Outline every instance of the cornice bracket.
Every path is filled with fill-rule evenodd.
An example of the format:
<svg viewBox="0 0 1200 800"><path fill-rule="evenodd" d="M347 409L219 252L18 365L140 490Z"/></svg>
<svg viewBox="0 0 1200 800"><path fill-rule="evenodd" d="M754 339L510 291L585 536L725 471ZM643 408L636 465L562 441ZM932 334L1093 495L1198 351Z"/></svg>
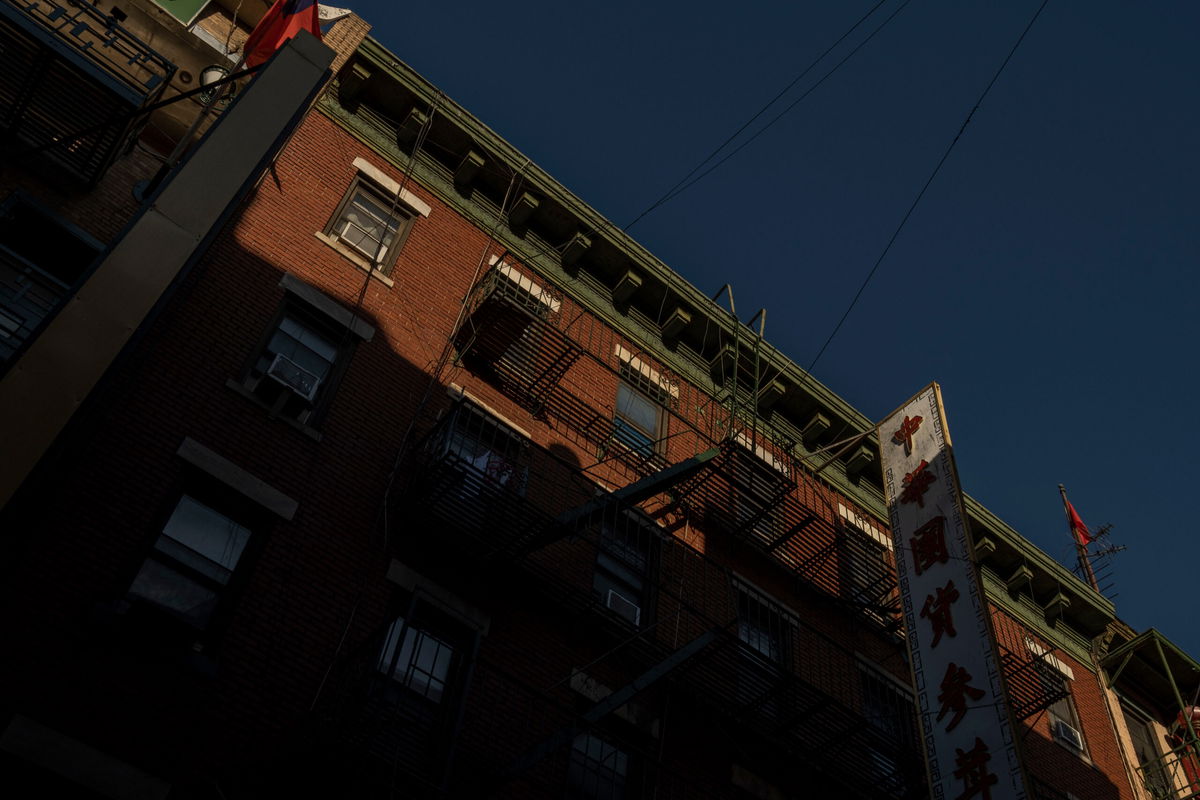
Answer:
<svg viewBox="0 0 1200 800"><path fill-rule="evenodd" d="M661 335L664 341L669 344L677 340L687 326L691 323L692 315L677 305L661 326Z"/></svg>
<svg viewBox="0 0 1200 800"><path fill-rule="evenodd" d="M473 149L468 151L456 169L454 175L454 185L460 189L468 189L486 162L484 155Z"/></svg>
<svg viewBox="0 0 1200 800"><path fill-rule="evenodd" d="M398 145L405 150L410 150L415 143L421 130L428 123L429 115L419 107L414 107L397 130L396 139Z"/></svg>
<svg viewBox="0 0 1200 800"><path fill-rule="evenodd" d="M562 266L566 269L570 270L577 266L580 259L587 251L591 247L592 243L588 237L581 233L576 233L568 243L562 252L561 259Z"/></svg>
<svg viewBox="0 0 1200 800"><path fill-rule="evenodd" d="M523 192L513 205L508 215L509 226L517 235L522 235L527 228L529 222L540 204L539 199L527 192Z"/></svg>

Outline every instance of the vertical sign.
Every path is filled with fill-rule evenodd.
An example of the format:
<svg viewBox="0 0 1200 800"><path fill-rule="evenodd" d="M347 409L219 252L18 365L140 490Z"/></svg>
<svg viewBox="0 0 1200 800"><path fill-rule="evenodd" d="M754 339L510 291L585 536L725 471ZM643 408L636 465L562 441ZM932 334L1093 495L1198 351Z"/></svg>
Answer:
<svg viewBox="0 0 1200 800"><path fill-rule="evenodd" d="M878 430L885 491L889 511L910 656L917 694L932 799L942 800L1025 800L1027 795L984 596L974 566L939 385L933 383L882 422Z"/></svg>

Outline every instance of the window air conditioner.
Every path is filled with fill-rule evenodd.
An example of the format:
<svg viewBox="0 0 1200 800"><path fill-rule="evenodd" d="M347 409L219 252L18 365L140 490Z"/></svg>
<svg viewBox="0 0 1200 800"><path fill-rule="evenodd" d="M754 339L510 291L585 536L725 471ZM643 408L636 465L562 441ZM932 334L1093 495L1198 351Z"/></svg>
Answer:
<svg viewBox="0 0 1200 800"><path fill-rule="evenodd" d="M607 608L613 611L636 626L640 623L640 608L637 604L623 596L611 588L607 594L605 602Z"/></svg>
<svg viewBox="0 0 1200 800"><path fill-rule="evenodd" d="M316 375L307 371L290 359L281 354L277 354L267 371L269 376L289 388L298 395L311 402L315 395L321 379Z"/></svg>
<svg viewBox="0 0 1200 800"><path fill-rule="evenodd" d="M1080 751L1084 749L1082 737L1079 731L1065 721L1058 719L1052 719L1052 731L1056 739L1074 749Z"/></svg>

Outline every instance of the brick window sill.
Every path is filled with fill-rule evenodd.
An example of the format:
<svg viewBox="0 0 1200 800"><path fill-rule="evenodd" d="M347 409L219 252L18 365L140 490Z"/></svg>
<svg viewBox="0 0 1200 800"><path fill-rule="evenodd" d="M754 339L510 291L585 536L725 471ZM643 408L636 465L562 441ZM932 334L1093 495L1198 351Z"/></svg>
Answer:
<svg viewBox="0 0 1200 800"><path fill-rule="evenodd" d="M378 269L371 270L369 262L355 251L345 246L338 240L322 232L318 231L313 234L317 239L362 270L370 272L371 277L379 281L389 288L394 287L394 281Z"/></svg>
<svg viewBox="0 0 1200 800"><path fill-rule="evenodd" d="M269 412L270 408L264 403L252 392L245 388L243 384L233 379L226 380L225 386L236 394L248 400L256 406ZM320 442L323 438L321 432L293 419L276 415L271 417L282 422L316 442Z"/></svg>

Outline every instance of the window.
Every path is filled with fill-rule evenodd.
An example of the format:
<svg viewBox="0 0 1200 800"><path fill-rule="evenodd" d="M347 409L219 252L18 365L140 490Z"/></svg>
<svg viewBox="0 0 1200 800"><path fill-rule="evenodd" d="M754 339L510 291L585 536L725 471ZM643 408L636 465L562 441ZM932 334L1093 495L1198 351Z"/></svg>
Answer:
<svg viewBox="0 0 1200 800"><path fill-rule="evenodd" d="M413 216L406 204L389 195L360 174L351 184L325 231L326 235L371 263L382 273L389 274L412 226Z"/></svg>
<svg viewBox="0 0 1200 800"><path fill-rule="evenodd" d="M731 462L735 533L742 535L751 532L769 545L778 537L784 534L778 509L790 487L784 465L774 461L767 462L758 453L739 452Z"/></svg>
<svg viewBox="0 0 1200 800"><path fill-rule="evenodd" d="M289 295L249 367L242 384L275 415L308 425L316 421L327 406L347 361L354 339L347 328L305 303Z"/></svg>
<svg viewBox="0 0 1200 800"><path fill-rule="evenodd" d="M0 362L7 360L45 319L57 309L63 299L78 282L101 250L101 244L83 231L21 193L13 193L0 206Z"/></svg>
<svg viewBox="0 0 1200 800"><path fill-rule="evenodd" d="M614 439L645 459L666 453L667 419L667 408L673 397L659 375L634 358L621 361L614 414Z"/></svg>
<svg viewBox="0 0 1200 800"><path fill-rule="evenodd" d="M1070 681L1061 675L1049 673L1042 680L1047 681L1055 681L1065 691L1065 695L1048 708L1047 712L1052 738L1061 744L1082 756L1087 756L1087 750L1077 712L1070 691Z"/></svg>
<svg viewBox="0 0 1200 800"><path fill-rule="evenodd" d="M602 524L592 587L605 607L634 626L646 625L650 574L653 544L657 539L656 527L653 523L639 518L633 513L620 513L615 519Z"/></svg>
<svg viewBox="0 0 1200 800"><path fill-rule="evenodd" d="M1138 762L1138 771L1145 787L1153 799L1170 798L1176 796L1164 765L1162 747L1156 743L1159 738L1153 726L1149 720L1123 704L1121 708L1132 742Z"/></svg>
<svg viewBox="0 0 1200 800"><path fill-rule="evenodd" d="M862 667L860 671L860 682L863 698L863 713L868 726L879 735L867 744L866 763L879 790L899 795L910 785L915 786L920 780L913 774L912 765L918 764L921 753L915 703L909 692L873 669Z"/></svg>
<svg viewBox="0 0 1200 800"><path fill-rule="evenodd" d="M378 667L380 672L434 703L441 703L445 695L455 648L446 641L427 631L406 623L405 617L398 617L389 625Z"/></svg>
<svg viewBox="0 0 1200 800"><path fill-rule="evenodd" d="M744 709L769 720L778 719L781 715L779 691L784 665L788 656L787 618L780 607L748 586L739 586L737 590L738 616L737 635L743 646L739 652L736 677L736 698Z"/></svg>
<svg viewBox="0 0 1200 800"><path fill-rule="evenodd" d="M221 511L189 494L184 494L179 500L129 589L129 594L167 611L200 630L207 629L251 538L251 530Z"/></svg>
<svg viewBox="0 0 1200 800"><path fill-rule="evenodd" d="M896 607L892 595L896 584L893 571L885 547L858 530L852 529L846 532L842 545L844 584L848 600L862 608L867 615L885 624L892 621L891 616Z"/></svg>
<svg viewBox="0 0 1200 800"><path fill-rule="evenodd" d="M661 406L623 381L618 385L616 409L614 423L614 435L617 441L641 455L648 458L653 456L656 451L656 444L663 436L664 411Z"/></svg>
<svg viewBox="0 0 1200 800"><path fill-rule="evenodd" d="M446 768L470 674L469 667L482 633L446 605L449 594L409 571L412 588L397 592L392 615L382 630L378 650L371 653L373 679L367 682L364 712L370 724L360 724L354 735L363 751L395 767L426 779L440 780ZM397 787L401 796L409 795Z"/></svg>
<svg viewBox="0 0 1200 800"><path fill-rule="evenodd" d="M568 791L566 796L572 800L620 800L626 796L626 784L629 772L629 754L591 732L577 735L572 744L567 779Z"/></svg>
<svg viewBox="0 0 1200 800"><path fill-rule="evenodd" d="M528 474L526 451L527 440L471 403L463 401L455 408L445 443L445 456L450 460L459 462L463 466L464 480L459 494L464 500L505 490L523 497Z"/></svg>
<svg viewBox="0 0 1200 800"><path fill-rule="evenodd" d="M785 649L785 634L783 618L778 608L761 596L744 588L738 591L738 635L740 640L752 651L768 661L778 663L783 661Z"/></svg>

